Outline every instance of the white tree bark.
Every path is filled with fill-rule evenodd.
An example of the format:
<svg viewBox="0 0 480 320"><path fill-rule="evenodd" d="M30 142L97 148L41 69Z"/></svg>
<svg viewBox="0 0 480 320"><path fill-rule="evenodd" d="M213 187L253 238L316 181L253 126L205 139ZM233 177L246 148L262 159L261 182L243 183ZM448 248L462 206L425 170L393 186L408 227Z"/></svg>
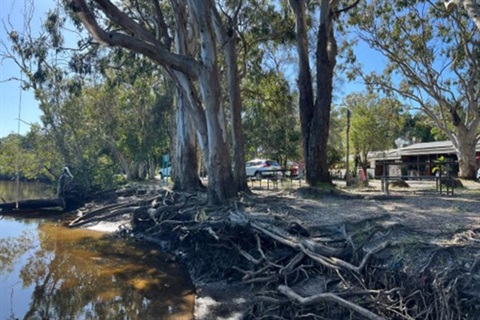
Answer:
<svg viewBox="0 0 480 320"><path fill-rule="evenodd" d="M196 22L199 30L201 69L199 79L199 84L206 115L207 128L209 148L208 163L209 187L211 182L214 186L209 189L209 197L211 202L216 203L220 203L232 197L236 194L236 186L231 183L233 179L230 156L228 146L224 110L221 101L221 88L219 76L218 65L213 24L210 13L213 2L209 0L189 0L188 3Z"/></svg>
<svg viewBox="0 0 480 320"><path fill-rule="evenodd" d="M208 189L211 203L223 203L236 194L236 187L230 183L233 179L227 137L223 107L221 103L221 89L218 70L214 32L209 9L215 4L210 0L170 1L177 18L181 16L182 21L177 21L177 26L186 26L184 19L193 19L192 25L197 27L199 39L195 39L196 31L189 32L186 27L182 30L177 30L182 38L177 45L184 46L183 52L174 53L164 48L158 39L120 10L110 0L94 0L99 9L104 13L106 17L123 28L123 32L117 31L109 32L101 28L96 17L87 4L85 0L73 0L74 10L93 38L106 45L122 47L143 54L165 68L177 83L177 87L181 89L188 103L200 142L200 146L208 163L207 169L209 177ZM197 56L188 54L185 39L193 43L198 41L200 45L200 61L196 60ZM178 11L184 9L187 3L188 13ZM201 95L197 93L197 84L200 89ZM193 36L191 40L187 36Z"/></svg>
<svg viewBox="0 0 480 320"><path fill-rule="evenodd" d="M479 31L480 29L480 4L474 0L450 0L448 1L444 1L447 10L451 10L455 7L458 6L462 6L467 12L469 16L473 21L478 29Z"/></svg>

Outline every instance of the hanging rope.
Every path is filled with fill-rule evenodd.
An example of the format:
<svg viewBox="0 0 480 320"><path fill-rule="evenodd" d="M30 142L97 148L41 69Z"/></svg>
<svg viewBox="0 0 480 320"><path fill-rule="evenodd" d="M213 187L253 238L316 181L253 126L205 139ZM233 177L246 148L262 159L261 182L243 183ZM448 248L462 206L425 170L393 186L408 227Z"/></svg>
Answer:
<svg viewBox="0 0 480 320"><path fill-rule="evenodd" d="M18 209L20 187L19 170L19 163L20 141L20 126L21 122L22 100L22 89L21 84L20 84L19 104L18 108L18 112L17 137L18 141L16 150L16 154L15 158L16 158L15 164L16 178L16 209ZM21 71L20 79L20 83L23 82L23 74Z"/></svg>
<svg viewBox="0 0 480 320"><path fill-rule="evenodd" d="M19 163L20 155L19 157L20 149L20 128L21 124L22 104L22 97L23 91L22 87L23 81L23 73L20 69L20 86L19 99L17 125L17 137L18 141L16 150L15 161L16 185L16 209L20 208L19 207L20 180L19 173ZM28 1L24 0L23 21L23 31L22 35L25 33L27 21L26 17L27 11L27 2Z"/></svg>

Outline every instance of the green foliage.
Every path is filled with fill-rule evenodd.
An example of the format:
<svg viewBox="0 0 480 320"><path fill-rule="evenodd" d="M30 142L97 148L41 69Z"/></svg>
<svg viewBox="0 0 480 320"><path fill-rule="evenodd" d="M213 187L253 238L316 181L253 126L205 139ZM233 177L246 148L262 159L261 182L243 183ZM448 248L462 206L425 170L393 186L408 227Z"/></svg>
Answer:
<svg viewBox="0 0 480 320"><path fill-rule="evenodd" d="M404 120L403 121L404 124L399 133L399 136L404 137L408 139L415 139L416 142L429 142L437 140L446 140L444 139L439 139L435 132L437 128L433 125L431 120L427 116L422 113L417 113L413 114L409 113L405 113L403 116Z"/></svg>
<svg viewBox="0 0 480 320"><path fill-rule="evenodd" d="M374 0L360 2L349 18L349 22L355 26L356 39L360 40L385 56L388 62L382 73L373 72L368 74L362 71L362 67L355 60L352 54L349 58L353 65L351 76L359 76L366 81L372 90L398 95L414 108L423 111L429 118L436 129L430 131L430 135L442 140L448 137L458 148L458 155L460 166L460 175L466 178L473 178L474 174L475 149L471 141L477 137L479 128L480 74L480 34L465 10L446 11L443 1L437 0L393 1Z"/></svg>
<svg viewBox="0 0 480 320"><path fill-rule="evenodd" d="M444 173L446 169L444 165L446 161L445 157L443 156L441 156L435 160L434 161L435 164L433 168L432 169L432 173L436 173L438 171Z"/></svg>
<svg viewBox="0 0 480 320"><path fill-rule="evenodd" d="M362 155L362 160L366 163L367 155L370 151L383 150L390 148L394 145L394 140L398 137L398 133L403 124L401 114L402 110L402 106L399 101L391 98L382 98L374 94L351 94L344 99L344 106L352 111L350 135L351 144L356 153Z"/></svg>
<svg viewBox="0 0 480 320"><path fill-rule="evenodd" d="M169 134L168 113L172 108L172 87L150 61L118 48L107 55L101 47L93 46L85 39L78 39L79 51L62 50L65 32L64 25L66 21L62 12L56 10L49 13L44 23L44 30L36 37L28 33L20 35L15 31L9 32L13 51L2 52L2 56L12 59L26 75L23 85L24 89L33 89L43 114L41 119L44 127L33 126L25 139L28 143L28 148L22 146L21 174L27 178L47 177L55 181L64 166L68 166L74 175L76 184L87 192L115 186L119 181L113 177L130 171L135 179L145 174L139 167L150 167L153 173L160 155L168 151ZM5 141L0 152L8 165L1 166L1 173L11 175L13 161L9 157L14 154L12 141Z"/></svg>
<svg viewBox="0 0 480 320"><path fill-rule="evenodd" d="M18 167L18 173L20 178L30 180L50 180L52 177L47 170L47 167L42 158L38 156L37 147L29 137L19 136L15 134L12 134L4 138L0 139L0 176L6 178L12 178L16 176Z"/></svg>
<svg viewBox="0 0 480 320"><path fill-rule="evenodd" d="M301 136L297 111L295 107L293 94L290 93L290 89L283 75L272 71L267 73L261 78L251 80L247 83L244 96L244 106L243 122L245 131L246 151L247 157L251 158L259 156L276 159L280 162L286 161L288 159L296 160L300 158L301 142Z"/></svg>

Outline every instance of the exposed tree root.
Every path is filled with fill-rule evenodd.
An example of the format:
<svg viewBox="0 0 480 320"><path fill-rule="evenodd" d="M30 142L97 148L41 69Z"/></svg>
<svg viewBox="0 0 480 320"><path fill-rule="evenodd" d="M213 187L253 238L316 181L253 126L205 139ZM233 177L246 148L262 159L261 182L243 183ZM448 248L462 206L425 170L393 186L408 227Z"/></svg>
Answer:
<svg viewBox="0 0 480 320"><path fill-rule="evenodd" d="M360 306L331 293L323 293L311 296L306 298L301 296L289 287L281 284L278 288L278 291L288 297L292 300L296 301L302 305L308 306L316 304L323 301L335 302L342 306L352 310L364 316L369 319L378 320L384 320L385 318L381 317L366 309Z"/></svg>
<svg viewBox="0 0 480 320"><path fill-rule="evenodd" d="M139 238L156 242L165 250L176 254L189 269L192 279L197 285L222 280L244 284L257 294L243 318L250 319L437 319L475 319L480 306L480 258L476 231L464 232L458 241L468 242L456 247L464 253L460 258L446 248L413 241L407 230L400 226L388 229L366 223L353 226L344 224L318 237L309 237L312 232L297 222L287 221L275 215L255 215L257 209L268 210L265 205L270 201L259 201L254 197L244 195L236 202L224 207L206 207L205 195L162 191L155 194L136 195L120 204L108 204L101 208L94 208L72 222L70 226L78 226L127 213L131 214L131 232ZM278 199L272 203L279 208Z"/></svg>

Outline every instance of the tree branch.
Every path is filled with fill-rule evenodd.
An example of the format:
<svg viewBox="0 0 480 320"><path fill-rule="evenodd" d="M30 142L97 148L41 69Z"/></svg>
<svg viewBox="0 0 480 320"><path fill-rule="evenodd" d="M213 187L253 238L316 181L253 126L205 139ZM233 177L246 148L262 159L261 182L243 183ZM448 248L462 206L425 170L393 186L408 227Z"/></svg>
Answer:
<svg viewBox="0 0 480 320"><path fill-rule="evenodd" d="M200 65L191 57L172 53L166 49L162 48L160 44L153 36L123 13L109 1L105 0L95 0L105 14L113 21L117 23L127 30L134 33L135 37L124 33L114 32L108 32L101 28L96 18L84 0L73 0L74 10L86 28L94 39L107 46L115 46L124 48L144 54L160 65L174 69L195 78L199 77L200 71ZM119 17L115 15L119 12Z"/></svg>

